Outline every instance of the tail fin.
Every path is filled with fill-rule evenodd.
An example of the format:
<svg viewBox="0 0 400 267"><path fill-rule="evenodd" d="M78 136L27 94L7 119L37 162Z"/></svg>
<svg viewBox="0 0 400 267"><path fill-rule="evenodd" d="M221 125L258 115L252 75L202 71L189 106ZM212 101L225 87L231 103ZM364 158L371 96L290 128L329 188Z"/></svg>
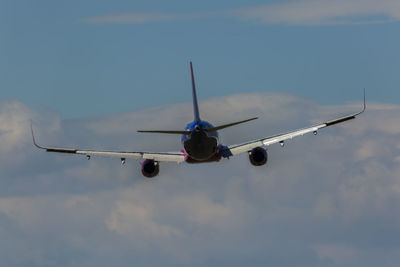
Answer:
<svg viewBox="0 0 400 267"><path fill-rule="evenodd" d="M198 122L199 120L200 122L200 118L198 105L196 91L194 76L192 64L191 60L190 62L191 77L192 85L192 95L193 99L194 117L194 121Z"/></svg>

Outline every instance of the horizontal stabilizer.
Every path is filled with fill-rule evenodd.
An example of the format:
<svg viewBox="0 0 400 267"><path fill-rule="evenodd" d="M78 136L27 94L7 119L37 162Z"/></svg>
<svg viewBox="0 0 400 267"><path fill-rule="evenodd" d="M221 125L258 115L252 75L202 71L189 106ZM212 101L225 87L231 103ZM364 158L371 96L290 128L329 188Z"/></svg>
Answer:
<svg viewBox="0 0 400 267"><path fill-rule="evenodd" d="M240 124L257 119L259 118L257 117L253 117L255 118L252 118L245 120L240 121L227 124L218 126L216 127L206 129L207 132L212 132L216 131L233 126L239 124Z"/></svg>
<svg viewBox="0 0 400 267"><path fill-rule="evenodd" d="M136 132L145 133L154 133L171 134L175 134L184 135L182 134L188 135L192 132L188 131L181 131L165 130L139 130Z"/></svg>

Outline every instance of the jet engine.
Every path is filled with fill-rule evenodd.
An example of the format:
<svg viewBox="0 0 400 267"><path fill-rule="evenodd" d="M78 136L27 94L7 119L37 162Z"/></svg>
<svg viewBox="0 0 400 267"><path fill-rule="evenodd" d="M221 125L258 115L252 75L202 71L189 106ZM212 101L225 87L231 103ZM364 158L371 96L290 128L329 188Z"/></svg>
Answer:
<svg viewBox="0 0 400 267"><path fill-rule="evenodd" d="M159 164L157 161L146 159L142 164L141 168L142 174L146 177L151 178L157 176L159 173Z"/></svg>
<svg viewBox="0 0 400 267"><path fill-rule="evenodd" d="M257 147L249 151L249 159L252 165L257 166L261 166L265 164L266 164L268 157L267 152L264 148L260 147Z"/></svg>

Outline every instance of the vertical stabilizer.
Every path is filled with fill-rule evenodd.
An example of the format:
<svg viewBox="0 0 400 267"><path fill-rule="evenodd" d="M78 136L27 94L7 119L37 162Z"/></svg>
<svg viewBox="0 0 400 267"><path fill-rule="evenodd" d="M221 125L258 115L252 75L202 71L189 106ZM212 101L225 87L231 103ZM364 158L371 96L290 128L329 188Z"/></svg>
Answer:
<svg viewBox="0 0 400 267"><path fill-rule="evenodd" d="M192 64L192 62L190 62L191 77L192 85L192 95L193 99L194 117L194 121L198 122L200 119L199 111L197 98L196 91L194 76Z"/></svg>

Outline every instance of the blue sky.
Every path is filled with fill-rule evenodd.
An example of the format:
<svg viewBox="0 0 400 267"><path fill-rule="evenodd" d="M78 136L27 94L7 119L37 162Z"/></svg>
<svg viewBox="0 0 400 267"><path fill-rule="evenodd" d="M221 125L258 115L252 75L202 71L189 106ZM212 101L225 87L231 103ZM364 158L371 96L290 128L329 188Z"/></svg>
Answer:
<svg viewBox="0 0 400 267"><path fill-rule="evenodd" d="M70 1L61 3L53 1L14 1L2 0L0 7L0 266L192 266L275 266L350 267L400 266L400 159L399 46L400 1L396 0L204 1ZM142 178L139 162L129 159L123 167L118 159L93 157L89 162L84 157L46 153L33 147L29 126L33 120L37 141L43 145L89 149L141 151L176 151L182 148L179 137L138 134L137 129L180 129L193 119L190 88L189 59L194 62L202 118L218 125L259 115L258 120L220 131L222 144L239 143L299 128L361 110L362 87L367 89L367 110L355 120L321 130L317 136L310 134L287 142L284 148L274 144L268 147L268 163L261 167L252 167L246 154L216 163L192 165L160 163L160 175L153 179Z"/></svg>
<svg viewBox="0 0 400 267"><path fill-rule="evenodd" d="M334 13L327 12L334 8L322 1L304 1L299 2L283 1L205 1L197 2L175 1L70 1L62 4L51 1L2 1L0 32L3 40L0 44L0 85L2 89L2 99L23 101L36 108L53 110L61 113L64 118L76 118L128 111L156 105L190 101L190 89L188 61L193 59L200 99L246 92L279 92L293 94L328 104L344 103L359 99L362 88L366 87L370 100L392 103L398 103L399 66L400 58L397 50L400 45L398 14L390 11L398 9L396 1L387 1L383 4L367 1L349 10L344 1L332 1L337 5ZM304 9L309 13L302 17L298 15ZM272 17L270 9L281 18ZM308 7L314 3L315 8Z"/></svg>

